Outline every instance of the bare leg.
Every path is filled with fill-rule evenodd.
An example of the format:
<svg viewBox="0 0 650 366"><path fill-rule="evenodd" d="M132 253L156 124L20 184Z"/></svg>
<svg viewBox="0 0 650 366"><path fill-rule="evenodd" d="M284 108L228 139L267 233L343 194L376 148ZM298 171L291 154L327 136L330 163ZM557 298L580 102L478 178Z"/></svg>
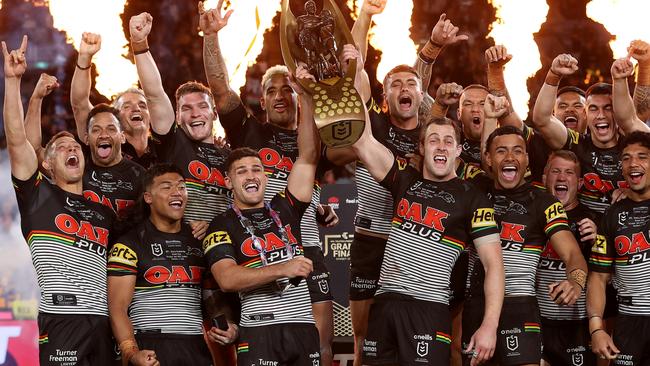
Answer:
<svg viewBox="0 0 650 366"><path fill-rule="evenodd" d="M321 364L327 366L331 366L333 362L332 344L334 335L333 314L333 308L332 301L323 301L325 302L313 303L312 306L312 310L313 314L319 334L320 342L320 348Z"/></svg>
<svg viewBox="0 0 650 366"><path fill-rule="evenodd" d="M371 299L364 300L350 301L350 306L351 316L354 338L355 356L353 366L362 366L362 351L363 343L367 334L369 311L373 300Z"/></svg>

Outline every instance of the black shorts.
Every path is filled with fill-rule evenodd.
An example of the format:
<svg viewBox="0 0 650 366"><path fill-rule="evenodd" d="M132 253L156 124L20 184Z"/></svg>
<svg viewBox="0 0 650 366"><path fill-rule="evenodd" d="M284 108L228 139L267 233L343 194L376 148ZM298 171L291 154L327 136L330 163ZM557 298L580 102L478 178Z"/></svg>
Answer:
<svg viewBox="0 0 650 366"><path fill-rule="evenodd" d="M304 253L305 257L311 260L313 264L313 271L306 279L311 300L311 303L316 303L333 300L333 296L330 287L330 273L326 267L323 253L320 247L304 247Z"/></svg>
<svg viewBox="0 0 650 366"><path fill-rule="evenodd" d="M312 324L303 324L293 323L289 324L272 325L256 327L240 327L240 339L237 344L237 365L242 366L278 365L289 366L320 365L320 343L317 328Z"/></svg>
<svg viewBox="0 0 650 366"><path fill-rule="evenodd" d="M372 299L378 287L378 282L387 240L371 236L361 234L356 232L350 250L350 300L365 300Z"/></svg>
<svg viewBox="0 0 650 366"><path fill-rule="evenodd" d="M451 322L448 308L445 304L416 300L406 296L394 294L382 294L377 296L370 308L367 336L363 345L363 365L450 365Z"/></svg>
<svg viewBox="0 0 650 366"><path fill-rule="evenodd" d="M39 337L39 355L40 365L56 366L71 365L79 366L114 365L117 357L112 339L109 320L108 316L90 315L70 315L38 313Z"/></svg>
<svg viewBox="0 0 650 366"><path fill-rule="evenodd" d="M541 322L536 297L532 296L521 296L519 297L505 297L499 321L497 332L497 343L493 361L503 366L509 365L538 364L541 358L542 339L541 332ZM480 297L475 297L465 301L462 320L462 348L466 349L473 334L481 325L484 312L484 299ZM465 365L469 365L471 354L467 354L463 361Z"/></svg>
<svg viewBox="0 0 650 366"><path fill-rule="evenodd" d="M645 366L650 364L650 316L632 316L619 313L616 322L613 337L613 342L620 351L620 355L610 364L615 365Z"/></svg>
<svg viewBox="0 0 650 366"><path fill-rule="evenodd" d="M461 253L452 270L450 281L450 294L449 305L450 309L453 309L460 305L465 299L466 282L468 274L469 252L466 250Z"/></svg>
<svg viewBox="0 0 650 366"><path fill-rule="evenodd" d="M596 357L590 348L590 338L588 320L554 320L542 318L543 340L543 359L552 366L567 365L577 365L592 366L596 364Z"/></svg>
<svg viewBox="0 0 650 366"><path fill-rule="evenodd" d="M208 366L212 365L212 359L209 351L204 339L203 335L188 335L166 334L140 333L136 333L135 337L139 347L142 350L150 350L155 351L157 360L163 365L187 365Z"/></svg>

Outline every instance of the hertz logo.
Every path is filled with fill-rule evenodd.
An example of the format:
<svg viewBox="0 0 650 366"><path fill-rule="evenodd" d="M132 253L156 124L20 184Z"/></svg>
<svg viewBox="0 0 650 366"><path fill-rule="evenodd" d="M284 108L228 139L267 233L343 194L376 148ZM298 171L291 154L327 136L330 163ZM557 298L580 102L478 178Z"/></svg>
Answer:
<svg viewBox="0 0 650 366"><path fill-rule="evenodd" d="M602 254L606 254L607 252L607 243L606 238L602 235L597 235L594 243L592 247L592 252L595 253Z"/></svg>
<svg viewBox="0 0 650 366"><path fill-rule="evenodd" d="M214 247L218 245L225 244L232 244L232 241L228 233L224 231L217 231L208 235L203 241L203 250L205 254Z"/></svg>
<svg viewBox="0 0 650 366"><path fill-rule="evenodd" d="M116 243L113 247L110 253L108 261L110 263L119 263L134 267L137 267L138 259L137 254L127 246L121 243Z"/></svg>
<svg viewBox="0 0 650 366"><path fill-rule="evenodd" d="M480 208L475 211L472 217L472 228L496 225L494 219L494 208Z"/></svg>
<svg viewBox="0 0 650 366"><path fill-rule="evenodd" d="M545 210L546 220L548 222L552 221L556 219L561 218L567 219L567 217L563 207L561 203L559 202L555 202Z"/></svg>

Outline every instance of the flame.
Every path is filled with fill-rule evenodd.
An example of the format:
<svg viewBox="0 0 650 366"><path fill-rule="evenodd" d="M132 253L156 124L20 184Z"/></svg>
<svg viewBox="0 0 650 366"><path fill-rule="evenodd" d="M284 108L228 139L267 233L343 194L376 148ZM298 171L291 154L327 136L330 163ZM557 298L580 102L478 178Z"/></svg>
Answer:
<svg viewBox="0 0 650 366"><path fill-rule="evenodd" d="M614 58L619 58L627 56L627 48L631 41L638 39L650 41L650 27L647 26L647 15L650 10L650 2L635 0L592 0L587 6L587 16L597 22L603 24L608 31L616 37L610 43Z"/></svg>
<svg viewBox="0 0 650 366"><path fill-rule="evenodd" d="M399 1L393 0L387 2L386 6L382 14L373 16L374 25L370 28L369 42L374 48L382 52L381 59L377 68L377 80L382 81L389 70L397 65L402 64L413 65L417 56L417 48L410 36L411 19L413 8L413 0L403 0ZM354 0L348 0L347 4L350 9L354 9ZM360 10L363 0L357 0L357 9ZM352 16L356 19L357 13Z"/></svg>
<svg viewBox="0 0 650 366"><path fill-rule="evenodd" d="M104 96L111 97L128 88L137 85L138 78L136 69L134 64L124 57L128 52L128 42L124 37L122 30L122 21L120 16L123 12L126 0L113 0L109 1L97 0L85 0L83 6L94 11L86 12L83 16L79 15L80 2L76 0L49 0L49 10L52 15L54 27L67 33L67 42L78 48L81 41L82 32L91 32L100 34L102 38L102 49L92 58L98 73L96 80L96 89Z"/></svg>
<svg viewBox="0 0 650 366"><path fill-rule="evenodd" d="M281 9L280 1L258 0L230 0L228 4L223 4L222 15L230 8L234 9L233 15L229 18L228 25L219 32L219 43L229 74L230 84L233 90L238 90L245 84L247 68L255 62L263 47L263 38L265 31L273 26L273 18ZM205 10L215 8L218 0L210 0L205 2Z"/></svg>
<svg viewBox="0 0 650 366"><path fill-rule="evenodd" d="M533 38L533 33L538 32L541 26L545 22L548 11L548 6L546 0L488 0L496 9L496 20L491 26L491 31L488 36L493 38L496 44L503 44L513 56L513 60L505 66L505 81L512 100L513 107L522 119L528 115L528 103L530 96L526 83L527 79L532 76L542 67L538 47Z"/></svg>

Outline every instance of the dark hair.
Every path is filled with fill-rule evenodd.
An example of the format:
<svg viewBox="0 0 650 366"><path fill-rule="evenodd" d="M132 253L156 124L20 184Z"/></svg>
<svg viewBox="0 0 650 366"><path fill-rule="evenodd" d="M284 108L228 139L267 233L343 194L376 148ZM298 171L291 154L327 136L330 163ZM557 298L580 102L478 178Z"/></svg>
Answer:
<svg viewBox="0 0 650 366"><path fill-rule="evenodd" d="M61 138L66 137L72 138L74 140L78 142L74 135L71 133L67 131L61 131L52 136L51 138L47 143L45 146L44 152L44 156L47 160L47 158L52 152L53 147L56 141Z"/></svg>
<svg viewBox="0 0 650 366"><path fill-rule="evenodd" d="M120 122L119 110L108 104L105 103L101 103L94 106L89 113L87 117L86 124L87 132L90 131L91 126L91 122L95 116L101 113L108 113L112 114L115 118L117 122L118 129L122 129Z"/></svg>
<svg viewBox="0 0 650 366"><path fill-rule="evenodd" d="M650 132L635 131L623 137L621 144L621 154L624 149L628 146L634 144L638 144L650 150Z"/></svg>
<svg viewBox="0 0 650 366"><path fill-rule="evenodd" d="M438 117L430 120L420 129L419 142L424 143L428 129L431 125L448 126L452 126L454 132L454 136L457 144L460 144L461 138L461 131L459 125L453 120L446 117Z"/></svg>
<svg viewBox="0 0 650 366"><path fill-rule="evenodd" d="M408 72L414 74L417 78L417 79L421 81L421 77L417 70L413 67L405 64L401 64L394 67L390 70L388 72L385 76L383 81L384 89L388 88L387 87L386 84L389 78L393 75L400 72Z"/></svg>
<svg viewBox="0 0 650 366"><path fill-rule="evenodd" d="M178 174L183 178L183 171L175 165L170 163L157 163L147 169L144 173L142 178L144 191L150 189L152 185L155 178L163 175L169 173L174 173Z"/></svg>
<svg viewBox="0 0 650 366"><path fill-rule="evenodd" d="M259 154L256 150L246 147L240 147L242 148L237 148L231 151L226 161L226 173L230 171L230 169L235 162L243 158L248 157L255 157L259 159Z"/></svg>
<svg viewBox="0 0 650 366"><path fill-rule="evenodd" d="M592 95L606 95L611 96L612 92L612 85L607 83L597 83L592 85L586 90L585 96L587 97L587 98Z"/></svg>
<svg viewBox="0 0 650 366"><path fill-rule="evenodd" d="M179 107L179 101L181 97L187 94L194 93L202 93L208 95L211 106L215 108L215 103L213 95L210 89L203 84L197 81L190 81L181 85L176 89L175 96L177 108Z"/></svg>
<svg viewBox="0 0 650 366"><path fill-rule="evenodd" d="M579 94L582 98L586 97L585 91L575 86L564 86L557 91L556 97L558 97L563 94L571 92Z"/></svg>
<svg viewBox="0 0 650 366"><path fill-rule="evenodd" d="M525 136L521 129L517 128L513 126L503 126L494 130L488 137L486 143L486 151L489 151L492 143L495 138L499 136L511 135L515 135L519 136L526 142ZM523 145L527 148L526 144Z"/></svg>
<svg viewBox="0 0 650 366"><path fill-rule="evenodd" d="M581 167L580 162L577 156L574 152L567 150L558 150L551 152L548 158L546 165L544 169L544 173L547 174L550 166L551 161L556 158L561 158L568 161L575 163L576 167L576 173L579 178L581 175Z"/></svg>

